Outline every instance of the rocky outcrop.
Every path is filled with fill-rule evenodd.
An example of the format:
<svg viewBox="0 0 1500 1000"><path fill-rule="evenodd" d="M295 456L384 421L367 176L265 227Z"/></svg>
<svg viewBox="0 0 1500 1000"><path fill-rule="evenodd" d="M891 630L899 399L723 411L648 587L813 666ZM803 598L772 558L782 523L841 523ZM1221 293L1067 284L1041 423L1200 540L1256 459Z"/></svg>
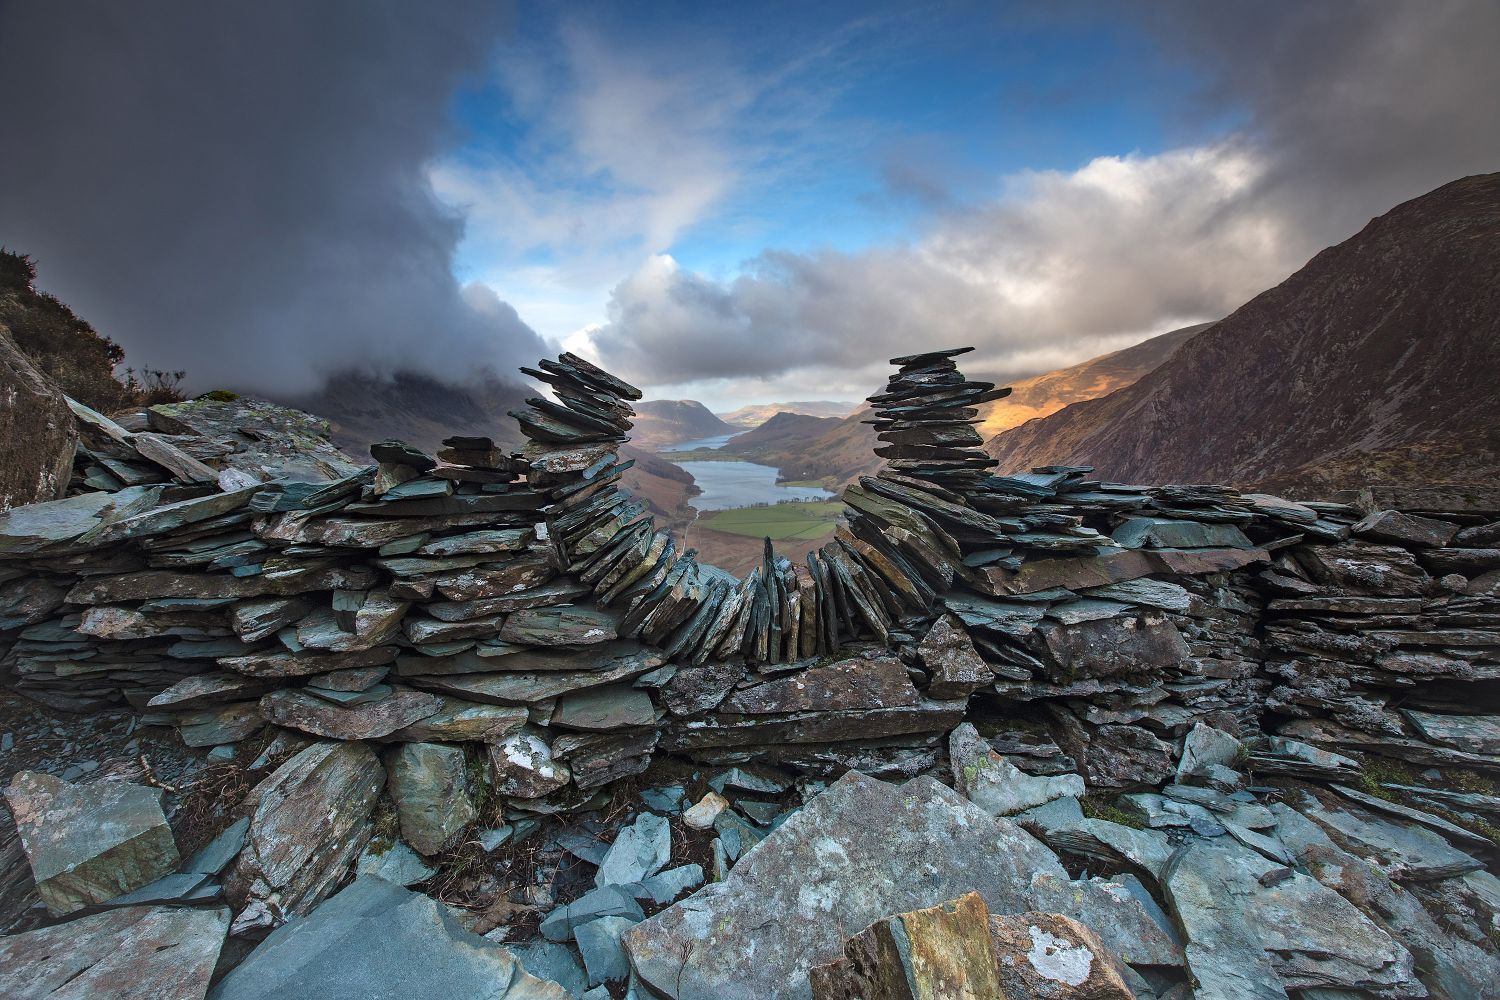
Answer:
<svg viewBox="0 0 1500 1000"><path fill-rule="evenodd" d="M77 434L64 396L43 376L17 346L6 327L0 323L0 437L7 445L0 453L0 511L63 497L70 477Z"/></svg>

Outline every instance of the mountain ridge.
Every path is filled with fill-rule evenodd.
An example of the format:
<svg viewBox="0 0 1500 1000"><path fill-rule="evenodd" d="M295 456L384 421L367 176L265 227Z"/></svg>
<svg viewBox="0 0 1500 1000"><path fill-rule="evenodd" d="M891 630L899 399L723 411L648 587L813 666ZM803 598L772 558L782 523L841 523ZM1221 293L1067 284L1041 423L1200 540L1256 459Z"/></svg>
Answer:
<svg viewBox="0 0 1500 1000"><path fill-rule="evenodd" d="M1184 346L1153 372L1128 386L996 435L985 447L1007 473L1047 464L1088 465L1109 480L1170 482L1219 482L1326 490L1367 484L1370 475L1390 484L1491 477L1500 455L1500 404L1492 376L1500 367L1500 173L1462 178L1394 207L1346 240L1319 253L1285 281L1257 296Z"/></svg>

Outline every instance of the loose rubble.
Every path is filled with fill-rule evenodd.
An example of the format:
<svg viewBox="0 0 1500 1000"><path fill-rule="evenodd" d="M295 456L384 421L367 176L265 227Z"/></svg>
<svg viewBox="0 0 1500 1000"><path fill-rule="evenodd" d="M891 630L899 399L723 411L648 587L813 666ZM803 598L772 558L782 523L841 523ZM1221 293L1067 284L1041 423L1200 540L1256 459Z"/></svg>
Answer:
<svg viewBox="0 0 1500 1000"><path fill-rule="evenodd" d="M760 567L739 580L685 552L619 484L636 389L571 354L523 371L551 389L514 414L528 443L514 454L481 437L451 437L435 456L389 440L360 468L330 449L293 447L308 429L267 410L240 427L223 407L180 403L114 419L74 405L80 447L67 497L0 513L0 675L12 690L60 712L130 708L144 725L174 727L185 745L255 774L217 839L182 861L157 789L89 775L17 774L6 794L23 856L59 926L0 939L11 950L69 927L130 942L157 932L119 914L229 914L202 936L235 941L215 997L323 989L348 962L398 978L403 961L445 970L412 987L438 996L483 973L526 998L624 989L670 997L843 997L854 953L881 955L897 924L987 944L1010 996L1265 997L1330 990L1393 998L1497 996L1500 845L1500 496L1457 509L1376 493L1306 503L1224 487L1115 485L1068 466L997 477L974 429L979 404L1007 391L963 377L955 350L907 356L871 404L886 469L849 487L836 536L798 566L767 548ZM493 886L487 906L453 914L429 897L454 868L522 849L537 860L533 882ZM659 764L673 776L621 803L615 792ZM973 891L986 915L982 935L952 905Z"/></svg>

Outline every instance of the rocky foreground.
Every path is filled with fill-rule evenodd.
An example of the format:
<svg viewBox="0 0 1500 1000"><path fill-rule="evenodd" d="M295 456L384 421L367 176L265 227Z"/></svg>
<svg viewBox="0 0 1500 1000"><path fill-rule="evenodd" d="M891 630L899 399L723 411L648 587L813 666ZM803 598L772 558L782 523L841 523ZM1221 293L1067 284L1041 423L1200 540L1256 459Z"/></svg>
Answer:
<svg viewBox="0 0 1500 1000"><path fill-rule="evenodd" d="M0 516L0 622L8 687L53 710L111 719L127 708L132 753L167 732L188 759L178 778L147 761L129 774L44 759L6 769L15 836L5 838L0 994L21 997L740 997L1279 998L1500 996L1500 794L1500 503L1475 494L1301 503L1219 487L1111 485L1075 467L996 477L971 423L1004 390L963 377L950 351L901 358L886 390L870 398L886 470L847 489L848 525L800 567L774 555L740 581L683 553L618 484L636 389L568 354L529 373L553 389L515 414L528 445L511 455L484 438L451 438L435 458L395 440L374 446L375 468L348 468L306 428L212 418L209 404L177 404L116 421L75 405L81 441L70 496Z"/></svg>

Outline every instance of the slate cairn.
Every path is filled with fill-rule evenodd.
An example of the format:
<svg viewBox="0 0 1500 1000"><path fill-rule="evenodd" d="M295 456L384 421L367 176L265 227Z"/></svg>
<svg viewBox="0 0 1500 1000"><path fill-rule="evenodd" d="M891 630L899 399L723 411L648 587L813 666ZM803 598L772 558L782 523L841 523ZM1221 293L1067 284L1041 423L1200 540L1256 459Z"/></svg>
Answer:
<svg viewBox="0 0 1500 1000"><path fill-rule="evenodd" d="M847 932L921 904L895 890L930 880L928 869L884 877L950 837L953 897L972 888L972 856L1002 843L1020 882L984 893L992 914L1035 909L1081 921L1126 960L1120 971L1140 997L1185 995L1137 971L1165 967L1209 985L1255 981L1360 990L1384 997L1480 995L1500 917L1500 884L1490 872L1500 758L1500 503L1363 496L1303 503L1219 486L1137 486L1101 482L1086 468L1052 467L1001 477L978 447L978 406L1007 391L961 375L954 350L908 356L872 403L887 467L844 490L845 524L800 566L772 552L741 581L683 552L619 484L637 389L569 353L524 372L552 389L514 414L529 443L511 455L484 437L450 437L435 457L395 440L371 447L377 465L307 481L273 473L284 454L240 470L233 421L156 408L122 422L75 407L84 439L73 496L0 514L0 673L11 688L52 708L83 712L124 704L217 754L264 734L291 756L251 791L245 823L213 872L183 869L169 840L125 881L95 875L100 858L71 859L40 880L55 914L104 903L166 873L203 875L182 898L228 899L234 934L259 935L319 909L371 846L378 803L389 801L418 866L468 837L521 836L550 816L587 814L608 800L606 786L669 754L710 771L715 791L681 817L716 832L713 876L731 887L700 901L736 918L707 927L673 906L644 921L636 898L668 904L691 880L644 888L673 850L665 819L691 803L655 790L618 851L655 860L626 877L585 849L601 872L587 935L571 904L547 917L561 940L594 941L612 982L622 961L664 995L676 995L684 948L697 948L698 995L779 995L806 982L807 966L777 966L797 949L766 943L752 964L732 967L737 949L823 888L837 913L807 939L823 963L837 958ZM1261 950L1235 951L1198 885L1232 884ZM1355 890L1326 873L1331 839L1371 865ZM9 791L38 804L90 793L33 775ZM730 804L744 792L786 796L798 780L809 804L790 818L766 801ZM1082 814L1083 794L1108 797L1133 826ZM504 831L474 831L480 798L503 803ZM1284 911L1320 931L1306 942L1281 940ZM1069 879L1053 850L1118 880ZM28 850L87 841L25 827ZM828 869L824 833L864 869ZM159 841L160 811L134 802L132 815ZM925 846L883 859L876 848L914 838ZM884 887L853 902L837 894L851 883ZM1168 899L1179 925L1148 915ZM819 780L847 775L821 797Z"/></svg>

